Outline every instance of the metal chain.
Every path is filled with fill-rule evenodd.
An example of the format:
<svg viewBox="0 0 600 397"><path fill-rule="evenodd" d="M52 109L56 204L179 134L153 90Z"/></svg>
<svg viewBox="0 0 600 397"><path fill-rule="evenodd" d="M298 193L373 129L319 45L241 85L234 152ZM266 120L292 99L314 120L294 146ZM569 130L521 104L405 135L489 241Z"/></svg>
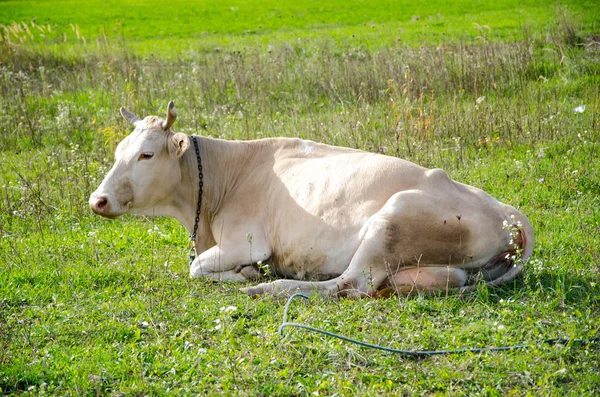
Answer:
<svg viewBox="0 0 600 397"><path fill-rule="evenodd" d="M190 136L194 144L197 159L198 171L198 202L197 207L194 227L193 232L190 237L192 245L190 257L190 266L195 258L196 236L200 218L202 200L203 186L203 172L201 158L197 141L195 136Z"/></svg>

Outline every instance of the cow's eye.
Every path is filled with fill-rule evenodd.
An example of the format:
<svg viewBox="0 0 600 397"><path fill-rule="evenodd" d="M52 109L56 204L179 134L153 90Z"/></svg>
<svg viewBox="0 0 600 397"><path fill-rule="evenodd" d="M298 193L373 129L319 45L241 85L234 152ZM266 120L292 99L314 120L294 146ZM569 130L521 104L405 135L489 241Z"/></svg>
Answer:
<svg viewBox="0 0 600 397"><path fill-rule="evenodd" d="M154 153L152 152L145 152L139 155L138 161L151 159L154 155Z"/></svg>

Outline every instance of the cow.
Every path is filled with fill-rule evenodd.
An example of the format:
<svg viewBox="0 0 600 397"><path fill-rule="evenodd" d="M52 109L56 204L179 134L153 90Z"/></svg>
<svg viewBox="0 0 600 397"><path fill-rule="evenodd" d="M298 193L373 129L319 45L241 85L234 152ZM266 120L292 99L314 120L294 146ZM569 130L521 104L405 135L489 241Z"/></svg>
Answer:
<svg viewBox="0 0 600 397"><path fill-rule="evenodd" d="M399 158L294 138L272 138L243 141L231 141L173 132L171 128L177 117L172 100L168 105L166 120L154 115L141 119L124 108L120 109L121 115L136 128L117 145L114 164L88 202L93 212L106 218L115 218L127 213L168 216L177 219L193 237L193 245L196 256L190 264L190 277L239 282L262 280L266 270L278 279L240 289L250 296L261 294L285 295L297 292L352 297L368 297L386 293L408 294L414 291L432 292L475 288L480 284L494 286L516 279L533 251L534 233L528 218L511 206L500 202L480 189L454 181L442 169L428 169Z"/></svg>

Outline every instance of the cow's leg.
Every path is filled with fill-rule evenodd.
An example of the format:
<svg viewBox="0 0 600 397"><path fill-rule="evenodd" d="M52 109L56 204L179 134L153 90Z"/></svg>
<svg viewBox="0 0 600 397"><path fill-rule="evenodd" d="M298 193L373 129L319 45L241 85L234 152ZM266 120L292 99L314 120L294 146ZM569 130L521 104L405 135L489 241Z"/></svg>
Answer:
<svg viewBox="0 0 600 397"><path fill-rule="evenodd" d="M247 244L228 244L217 245L205 251L196 258L193 262L190 269L190 277L194 278L205 277L213 280L242 282L250 280L257 280L260 276L258 270L252 265L251 261L265 260L270 257L271 253L269 249L265 247L254 245L252 259L249 255Z"/></svg>
<svg viewBox="0 0 600 397"><path fill-rule="evenodd" d="M228 281L237 282L256 281L261 278L261 274L255 266L251 265L244 265L236 267L236 269L227 271L219 272L205 273L198 277L204 277L214 281Z"/></svg>
<svg viewBox="0 0 600 397"><path fill-rule="evenodd" d="M422 292L443 291L464 286L468 276L467 272L461 269L452 267L428 267L427 266L400 270L388 278L387 283L378 290L376 296L386 296L390 294L408 295L414 292Z"/></svg>
<svg viewBox="0 0 600 397"><path fill-rule="evenodd" d="M375 240L379 234L370 226L363 240L346 271L338 277L327 281L314 282L284 279L240 289L241 291L251 296L268 293L275 295L287 295L298 292L310 295L316 293L326 295L338 295L352 297L370 296L387 277L386 268L377 252L379 245Z"/></svg>
<svg viewBox="0 0 600 397"><path fill-rule="evenodd" d="M283 279L272 282L259 284L254 286L239 289L244 293L250 296L254 296L264 294L271 294L276 296L289 295L296 292L311 295L317 293L325 295L333 295L338 291L337 278L332 280L316 282Z"/></svg>
<svg viewBox="0 0 600 397"><path fill-rule="evenodd" d="M339 295L351 297L357 297L370 296L388 276L387 270L381 252L382 226L385 230L385 224L371 220L370 224L357 251L353 257L348 268L339 277L325 281L316 282L293 280L280 280L240 289L245 293L251 296L267 293L275 295L286 295L297 292L308 294Z"/></svg>

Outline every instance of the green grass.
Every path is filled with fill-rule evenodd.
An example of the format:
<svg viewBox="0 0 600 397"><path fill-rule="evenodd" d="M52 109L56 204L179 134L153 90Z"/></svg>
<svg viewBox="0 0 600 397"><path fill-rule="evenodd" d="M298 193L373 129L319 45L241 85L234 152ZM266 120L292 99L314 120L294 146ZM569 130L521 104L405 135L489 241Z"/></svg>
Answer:
<svg viewBox="0 0 600 397"><path fill-rule="evenodd" d="M376 2L353 0L341 2L311 0L300 2L295 1L265 0L251 2L235 0L225 1L165 1L97 0L84 2L68 0L64 1L0 1L0 23L8 26L14 21L30 24L32 20L46 30L33 29L27 40L41 41L63 51L65 37L81 44L84 40L87 48L97 46L107 39L125 38L128 49L146 55L154 54L163 58L178 56L182 53L226 49L241 51L254 47L266 47L284 42L310 42L327 38L339 45L360 46L368 48L382 48L407 44L418 45L424 42L438 44L453 41L492 40L516 40L523 37L523 26L536 31L547 28L556 15L557 7L578 16L583 32L597 31L600 11L593 0L577 0L560 5L553 0L531 1L502 0L491 2L464 0L459 1L419 2L410 1Z"/></svg>
<svg viewBox="0 0 600 397"><path fill-rule="evenodd" d="M286 5L264 0L252 3L146 3L0 2L0 22L11 28L11 42L0 41L0 390L7 395L484 395L597 395L600 391L599 346L543 346L537 342L552 337L597 338L600 330L600 51L598 44L598 11L591 2L574 2L559 7L553 2L418 3L414 2L377 3L347 2L334 8L320 1ZM111 222L91 215L86 201L111 165L115 145L130 129L117 113L122 104L139 114L163 114L169 99L174 99L180 112L175 130L231 139L294 136L402 157L426 166L445 168L454 179L477 186L528 215L536 231L536 251L523 276L510 285L463 294L420 295L382 300L337 300L320 297L293 304L290 315L299 321L370 342L405 349L449 349L526 343L532 347L526 351L441 357L416 361L358 347L290 328L282 339L277 332L285 301L267 296L252 300L238 291L239 285L188 279L187 234L174 220L127 217ZM50 16L53 30L32 40L24 27L18 31L11 22L24 20L31 31L33 16L39 26ZM80 39L69 24L79 25ZM473 23L491 26L480 31Z"/></svg>

